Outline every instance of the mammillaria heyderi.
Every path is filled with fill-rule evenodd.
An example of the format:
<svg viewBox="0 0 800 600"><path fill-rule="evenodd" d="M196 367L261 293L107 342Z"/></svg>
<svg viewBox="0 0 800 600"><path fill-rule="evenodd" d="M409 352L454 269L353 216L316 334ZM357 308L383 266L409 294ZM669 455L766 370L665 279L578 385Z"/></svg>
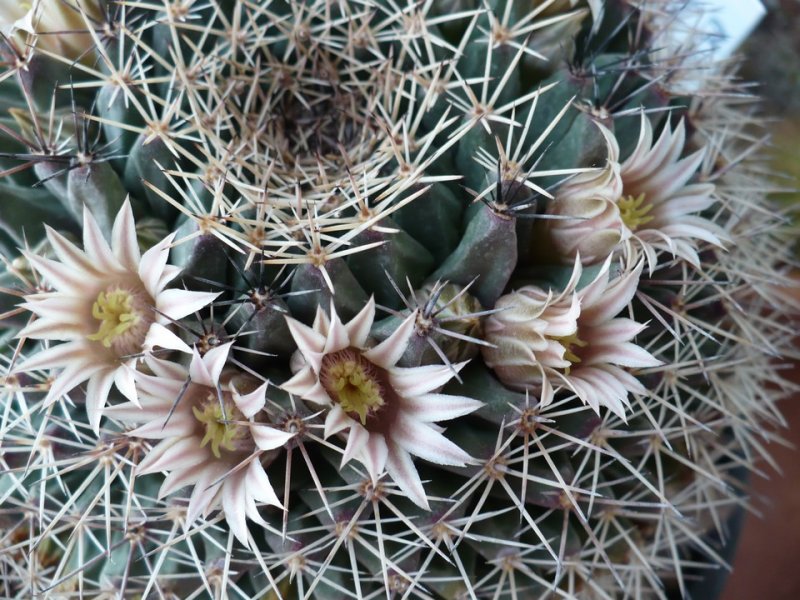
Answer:
<svg viewBox="0 0 800 600"><path fill-rule="evenodd" d="M739 466L752 467L781 422L775 403L788 388L772 358L789 348L788 238L766 196L753 104L723 63L696 70L688 37L681 52L664 53L684 14L684 1L580 0L306 0L132 2L53 0L7 10L2 20L0 283L3 400L0 424L0 588L4 597L458 598L667 597L722 561L713 538L741 503Z"/></svg>

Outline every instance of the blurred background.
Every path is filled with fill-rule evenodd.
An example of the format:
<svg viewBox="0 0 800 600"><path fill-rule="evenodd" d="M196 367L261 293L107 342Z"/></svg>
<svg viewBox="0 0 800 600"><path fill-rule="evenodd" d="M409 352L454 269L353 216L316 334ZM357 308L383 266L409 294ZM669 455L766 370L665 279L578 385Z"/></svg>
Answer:
<svg viewBox="0 0 800 600"><path fill-rule="evenodd" d="M730 576L721 600L800 600L800 455L796 449L800 444L800 394L783 402L783 413L787 421L786 440L791 447L771 444L770 449L782 473L765 464L761 465L767 478L752 475L752 505L757 514L747 514ZM774 170L788 173L792 178L775 178L776 187L797 188L800 183L800 0L762 0L768 11L756 30L739 50L747 57L742 73L743 79L759 82L758 92L764 99L763 114L771 119L772 140L769 152L774 158ZM800 206L800 193L790 192L776 195L777 201L795 209L795 224ZM787 361L794 381L800 384L800 361ZM734 5L740 0L728 0Z"/></svg>

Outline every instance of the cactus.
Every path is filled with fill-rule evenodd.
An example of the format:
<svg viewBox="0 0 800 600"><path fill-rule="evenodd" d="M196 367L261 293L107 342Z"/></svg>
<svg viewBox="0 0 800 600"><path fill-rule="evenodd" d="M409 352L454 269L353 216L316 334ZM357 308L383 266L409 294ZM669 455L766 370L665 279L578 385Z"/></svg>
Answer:
<svg viewBox="0 0 800 600"><path fill-rule="evenodd" d="M721 565L727 518L745 504L741 468L754 470L783 425L775 402L792 389L774 360L789 349L795 305L784 291L792 253L782 221L766 196L753 104L724 64L694 69L692 52L670 46L685 3L581 0L451 0L431 2L289 0L147 3L44 0L4 12L2 24L0 282L1 405L0 430L0 595L7 597L454 598L667 597Z"/></svg>

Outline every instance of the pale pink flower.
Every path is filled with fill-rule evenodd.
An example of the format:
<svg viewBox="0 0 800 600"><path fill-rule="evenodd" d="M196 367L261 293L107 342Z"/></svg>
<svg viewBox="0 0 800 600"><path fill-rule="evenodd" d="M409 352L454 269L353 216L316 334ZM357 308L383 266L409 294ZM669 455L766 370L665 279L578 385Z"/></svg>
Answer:
<svg viewBox="0 0 800 600"><path fill-rule="evenodd" d="M58 261L25 252L25 256L54 291L27 295L24 306L38 317L20 332L19 337L51 341L65 341L36 353L18 368L22 371L58 368L62 369L53 380L44 402L48 406L80 384L87 380L86 407L89 421L96 433L99 429L101 414L113 383L132 403L137 401L134 377L137 359L150 354L155 346L189 352L190 348L166 327L172 320L184 317L208 305L219 294L166 288L167 284L179 274L180 268L166 265L172 234L140 256L132 210L127 200L115 219L110 247L88 209L84 210L82 250L51 228L47 227L47 237Z"/></svg>
<svg viewBox="0 0 800 600"><path fill-rule="evenodd" d="M195 348L188 369L178 364L150 357L147 362L154 375L141 374L137 379L141 406L127 403L107 408L108 415L123 422L142 425L128 432L130 436L160 440L137 466L137 474L142 475L164 471L168 473L158 493L160 499L185 486L194 486L187 510L187 527L201 515L206 516L220 505L227 522L237 539L248 546L246 517L265 527L269 526L259 514L256 502L281 507L262 463L275 458L275 450L280 448L295 434L269 427L264 411L267 383L255 387L247 376L223 371L232 342L210 349L202 358ZM244 386L250 388L245 394L236 388Z"/></svg>
<svg viewBox="0 0 800 600"><path fill-rule="evenodd" d="M572 276L564 291L558 294L535 286L526 286L499 299L495 308L503 308L489 317L485 326L485 339L495 347L481 347L486 362L504 384L515 390L542 390L541 395L545 404L552 400L554 387L563 387L573 392L596 411L603 405L624 419L629 393L646 395L645 387L626 369L659 366L661 362L631 340L647 326L629 319L617 316L630 302L637 288L643 264L609 282L610 260L607 260L596 278L584 288L575 291L583 268L577 260Z"/></svg>
<svg viewBox="0 0 800 600"><path fill-rule="evenodd" d="M298 347L293 363L294 377L281 386L287 391L313 403L328 407L324 432L326 438L346 432L347 440L342 459L342 466L354 458L364 465L374 482L385 471L406 495L419 506L429 508L425 492L410 455L416 456L437 464L463 466L472 460L469 455L443 435L435 422L457 418L477 410L483 404L471 398L434 393L454 376L454 370L448 365L431 365L402 369L395 365L403 354L414 330L416 311L409 315L389 338L372 348L366 348L369 332L375 317L375 301L371 300L348 324L343 324L332 305L330 317L319 307L312 328L288 317L287 322ZM454 366L459 370L465 362Z"/></svg>
<svg viewBox="0 0 800 600"><path fill-rule="evenodd" d="M646 255L651 272L657 263L655 251L661 250L684 259L695 265L699 265L697 250L698 239L721 247L724 234L718 226L698 214L712 206L715 201L713 195L714 185L709 183L688 183L695 175L705 156L704 148L682 158L686 141L685 123L682 119L674 129L667 123L655 144L650 120L642 113L640 135L636 148L621 166L622 194L617 203L625 227L623 239L636 242Z"/></svg>
<svg viewBox="0 0 800 600"><path fill-rule="evenodd" d="M563 218L548 222L549 240L556 252L565 260L572 260L579 255L584 265L600 263L615 250L621 250L630 257L639 250L645 254L651 273L657 265L657 251L663 251L698 265L697 240L721 246L724 234L718 226L698 215L714 203L712 183L688 183L695 175L705 155L704 148L682 159L686 138L685 126L682 120L673 130L668 124L654 144L650 120L643 113L639 141L628 159L619 165L619 147L612 133L602 126L598 125L606 139L608 156L604 169L583 173L560 186L547 212Z"/></svg>
<svg viewBox="0 0 800 600"><path fill-rule="evenodd" d="M597 122L598 128L606 140L607 158L605 168L580 173L559 187L554 200L548 204L548 214L562 218L547 220L548 242L564 262L571 263L578 255L584 265L602 263L616 249L623 238L624 225L616 202L624 192L620 175L619 148L614 135L606 128Z"/></svg>

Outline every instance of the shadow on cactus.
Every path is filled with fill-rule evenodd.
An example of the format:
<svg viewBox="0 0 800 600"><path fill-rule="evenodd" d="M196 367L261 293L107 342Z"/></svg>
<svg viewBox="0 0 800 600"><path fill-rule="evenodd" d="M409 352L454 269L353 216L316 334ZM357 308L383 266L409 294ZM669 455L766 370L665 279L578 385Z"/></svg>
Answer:
<svg viewBox="0 0 800 600"><path fill-rule="evenodd" d="M765 197L754 104L723 65L694 69L693 38L669 37L685 16L683 3L567 0L307 1L120 3L97 0L41 0L1 16L0 141L0 330L3 402L0 423L0 596L17 597L423 598L427 599L669 597L725 562L711 534L725 535L728 516L746 504L736 468L754 469L782 424L775 402L790 389L773 358L788 350L793 307L781 291L792 256L781 223Z"/></svg>

